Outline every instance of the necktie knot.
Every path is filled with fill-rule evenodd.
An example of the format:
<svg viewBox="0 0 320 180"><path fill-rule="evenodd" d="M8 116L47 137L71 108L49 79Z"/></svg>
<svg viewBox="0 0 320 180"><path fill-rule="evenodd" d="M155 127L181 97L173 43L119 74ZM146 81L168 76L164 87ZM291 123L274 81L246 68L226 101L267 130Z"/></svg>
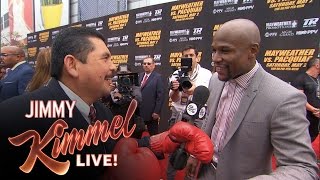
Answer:
<svg viewBox="0 0 320 180"><path fill-rule="evenodd" d="M91 122L91 124L94 124L96 120L96 110L94 106L92 104L90 107L89 115L88 116Z"/></svg>

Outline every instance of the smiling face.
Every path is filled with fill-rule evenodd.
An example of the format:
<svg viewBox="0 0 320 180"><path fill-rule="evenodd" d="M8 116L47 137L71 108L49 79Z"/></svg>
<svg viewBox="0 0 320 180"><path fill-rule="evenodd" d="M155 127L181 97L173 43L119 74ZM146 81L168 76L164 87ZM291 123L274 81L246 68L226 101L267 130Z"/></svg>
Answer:
<svg viewBox="0 0 320 180"><path fill-rule="evenodd" d="M253 22L246 20L234 20L226 23L216 32L213 38L212 49L212 60L215 66L215 70L218 74L218 78L223 81L227 81L238 77L250 71L254 67L256 58L256 54L258 53L260 38L259 32L256 26Z"/></svg>
<svg viewBox="0 0 320 180"><path fill-rule="evenodd" d="M80 86L83 92L81 94L85 97L93 97L93 99L98 99L109 94L112 90L112 83L111 78L115 75L116 71L116 67L111 60L111 54L109 50L101 39L97 38L88 38L92 44L94 48L88 55L87 58L86 63L84 63L77 61L78 78Z"/></svg>

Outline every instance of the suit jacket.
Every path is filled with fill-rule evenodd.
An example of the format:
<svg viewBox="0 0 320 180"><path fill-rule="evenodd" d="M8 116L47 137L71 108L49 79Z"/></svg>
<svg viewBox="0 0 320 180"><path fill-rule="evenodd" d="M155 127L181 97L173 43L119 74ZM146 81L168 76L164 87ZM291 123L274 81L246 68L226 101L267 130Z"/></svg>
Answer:
<svg viewBox="0 0 320 180"><path fill-rule="evenodd" d="M60 154L56 160L61 162L70 161L70 167L68 172L64 176L59 176L52 172L38 159L37 159L34 167L30 173L28 174L23 173L19 168L26 160L29 152L32 139L30 139L18 148L8 142L8 137L13 137L29 130L36 130L42 139L50 127L58 118L33 118L29 119L25 118L25 114L29 114L30 110L30 100L42 100L46 102L49 100L55 100L59 103L63 100L70 100L60 86L57 80L51 79L48 85L41 88L33 92L11 98L0 103L0 109L1 119L0 123L1 143L1 157L2 171L1 176L8 176L14 179L26 177L43 176L52 176L62 178L74 176L79 177L88 177L96 179L103 173L105 168L102 165L97 167L76 167L76 154L82 154L81 162L85 162L84 155L89 154L98 154L111 153L115 143L110 137L106 143L104 143L99 140L99 144L96 146L91 143L91 146L84 145L84 148L79 152L76 148L73 155L70 155L67 151L67 155ZM63 118L68 125L68 127L64 132L70 132L73 128L82 129L86 132L89 125L80 112L76 107L73 110L73 118ZM112 118L112 114L104 105L99 102L93 104L97 111L97 120L108 120L110 125ZM52 157L51 155L53 140L51 140L47 146L43 150L48 157ZM66 108L66 115L69 113ZM62 140L63 136L59 139Z"/></svg>
<svg viewBox="0 0 320 180"><path fill-rule="evenodd" d="M240 103L239 107L227 132L224 147L219 154L217 169L213 170L210 165L203 165L199 173L200 179L232 180L239 179L246 179L255 177L258 179L310 179L317 179L318 166L317 167L315 154L311 146L310 139L308 132L308 123L305 109L306 97L292 86L268 73L259 67L252 79ZM210 92L210 96L208 102L208 114L201 128L211 137L212 129L215 123L216 112L220 97L224 86L224 82L220 81L215 73L211 79L209 86ZM272 168L271 158L274 153L278 167L273 173Z"/></svg>
<svg viewBox="0 0 320 180"><path fill-rule="evenodd" d="M13 70L8 72L8 73L5 78L0 81L0 102L9 98L23 94L30 80L32 79L34 72L33 68L27 63L22 63Z"/></svg>
<svg viewBox="0 0 320 180"><path fill-rule="evenodd" d="M160 115L162 106L164 101L164 85L163 80L161 74L157 73L158 72L153 71L148 78L145 84L141 89L142 96L141 113L141 117L142 117L144 121L151 121L152 119L152 113L156 113ZM140 85L145 73L140 73L139 75L139 79Z"/></svg>

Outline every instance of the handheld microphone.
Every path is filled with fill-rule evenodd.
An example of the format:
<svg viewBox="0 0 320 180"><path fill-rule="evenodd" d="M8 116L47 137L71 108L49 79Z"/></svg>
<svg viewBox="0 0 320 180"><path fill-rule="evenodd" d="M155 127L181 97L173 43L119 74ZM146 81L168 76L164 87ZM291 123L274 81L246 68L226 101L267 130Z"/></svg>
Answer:
<svg viewBox="0 0 320 180"><path fill-rule="evenodd" d="M181 121L188 122L199 127L199 126L197 123L198 120L202 120L205 117L206 113L206 103L208 99L210 93L207 87L203 86L199 86L195 88L192 99L193 100L189 101L186 107L185 111L182 115L182 117Z"/></svg>
<svg viewBox="0 0 320 180"><path fill-rule="evenodd" d="M188 104L186 107L185 111L182 115L182 117L181 121L188 122L198 127L197 124L197 120L201 120L205 117L206 113L206 103L209 97L210 92L209 91L207 87L203 86L197 86L194 91L192 99ZM178 170L182 170L186 166L189 154L184 149L185 145L184 143L180 145L180 146L172 155L170 158L170 162L174 169Z"/></svg>

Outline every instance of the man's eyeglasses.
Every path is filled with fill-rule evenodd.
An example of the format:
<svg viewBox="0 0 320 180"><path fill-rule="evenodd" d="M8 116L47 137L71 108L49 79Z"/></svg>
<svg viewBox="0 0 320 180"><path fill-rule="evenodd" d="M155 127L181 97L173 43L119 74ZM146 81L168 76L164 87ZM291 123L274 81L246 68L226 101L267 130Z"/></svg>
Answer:
<svg viewBox="0 0 320 180"><path fill-rule="evenodd" d="M153 64L149 62L147 63L143 63L143 65L149 65Z"/></svg>
<svg viewBox="0 0 320 180"><path fill-rule="evenodd" d="M4 53L0 53L1 58L2 57L6 57L10 55L19 55L17 54L12 54Z"/></svg>

